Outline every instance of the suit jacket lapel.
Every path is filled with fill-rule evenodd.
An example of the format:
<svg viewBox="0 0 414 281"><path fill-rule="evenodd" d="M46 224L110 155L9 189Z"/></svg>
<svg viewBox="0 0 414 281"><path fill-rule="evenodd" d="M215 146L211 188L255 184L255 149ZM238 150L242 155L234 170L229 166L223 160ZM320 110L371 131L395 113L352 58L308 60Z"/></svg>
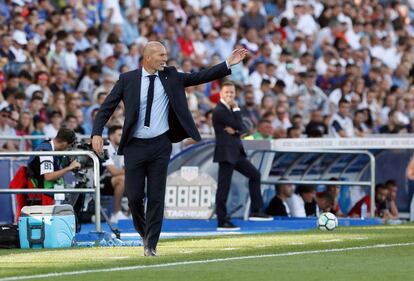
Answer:
<svg viewBox="0 0 414 281"><path fill-rule="evenodd" d="M135 112L137 113L140 111L138 110L140 103L140 97L142 73L142 68L138 68L134 73L134 77L132 80L132 84L133 84L131 88L132 90L132 101L134 104Z"/></svg>
<svg viewBox="0 0 414 281"><path fill-rule="evenodd" d="M166 71L159 71L158 74L159 74L159 78L166 93L168 97L171 104L172 104L174 100L172 91L169 85L168 78L168 77L165 72Z"/></svg>
<svg viewBox="0 0 414 281"><path fill-rule="evenodd" d="M224 104L220 101L219 102L219 103L223 109L224 110L227 112L232 114L233 112Z"/></svg>

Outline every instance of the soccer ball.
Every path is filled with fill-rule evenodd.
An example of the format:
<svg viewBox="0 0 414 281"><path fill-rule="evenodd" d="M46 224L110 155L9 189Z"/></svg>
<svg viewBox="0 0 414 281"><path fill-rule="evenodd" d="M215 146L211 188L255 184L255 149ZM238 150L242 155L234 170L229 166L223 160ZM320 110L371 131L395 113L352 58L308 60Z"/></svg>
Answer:
<svg viewBox="0 0 414 281"><path fill-rule="evenodd" d="M326 230L333 231L338 225L338 221L335 215L329 212L325 212L320 215L317 222L317 225L320 230Z"/></svg>

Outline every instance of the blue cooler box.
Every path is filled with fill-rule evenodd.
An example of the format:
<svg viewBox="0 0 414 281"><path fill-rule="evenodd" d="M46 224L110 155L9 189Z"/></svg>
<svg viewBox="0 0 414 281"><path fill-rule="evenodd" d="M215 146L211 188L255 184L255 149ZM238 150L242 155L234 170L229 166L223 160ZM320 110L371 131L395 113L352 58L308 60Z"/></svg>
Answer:
<svg viewBox="0 0 414 281"><path fill-rule="evenodd" d="M19 236L21 248L59 248L70 247L74 244L75 228L76 230L74 211L72 205L53 205L49 206L27 206L23 208L18 222L19 232Z"/></svg>

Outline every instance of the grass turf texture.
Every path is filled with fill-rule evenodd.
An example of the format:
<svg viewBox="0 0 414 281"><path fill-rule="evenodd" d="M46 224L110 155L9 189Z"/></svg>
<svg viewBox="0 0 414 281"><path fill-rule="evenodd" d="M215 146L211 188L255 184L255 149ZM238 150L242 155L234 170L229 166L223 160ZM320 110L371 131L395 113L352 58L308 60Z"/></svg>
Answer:
<svg viewBox="0 0 414 281"><path fill-rule="evenodd" d="M414 223L400 226L382 226L358 228L340 228L332 232L313 231L278 233L259 235L244 235L186 239L161 240L158 249L159 256L155 258L143 258L143 247L95 248L83 248L56 250L0 250L0 280L5 277L106 268L169 263L173 262L203 260L221 258L327 249L414 242ZM302 255L258 258L241 260L225 261L204 264L178 265L160 268L150 268L127 271L93 273L69 276L43 278L38 280L133 280L217 280L322 280L330 279L341 280L409 280L414 279L414 245L406 246L345 251L346 252L317 253Z"/></svg>

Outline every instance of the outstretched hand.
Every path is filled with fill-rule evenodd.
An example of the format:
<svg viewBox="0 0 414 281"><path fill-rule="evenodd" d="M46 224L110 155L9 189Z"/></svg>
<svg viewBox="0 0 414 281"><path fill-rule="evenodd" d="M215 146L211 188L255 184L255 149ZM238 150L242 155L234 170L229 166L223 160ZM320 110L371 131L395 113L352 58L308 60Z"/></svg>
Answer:
<svg viewBox="0 0 414 281"><path fill-rule="evenodd" d="M239 48L241 49L235 49L227 59L227 62L229 65L230 66L237 64L245 58L248 52L248 50L244 48Z"/></svg>
<svg viewBox="0 0 414 281"><path fill-rule="evenodd" d="M98 155L102 155L103 153L103 138L101 136L95 135L92 138L92 146L94 150Z"/></svg>

